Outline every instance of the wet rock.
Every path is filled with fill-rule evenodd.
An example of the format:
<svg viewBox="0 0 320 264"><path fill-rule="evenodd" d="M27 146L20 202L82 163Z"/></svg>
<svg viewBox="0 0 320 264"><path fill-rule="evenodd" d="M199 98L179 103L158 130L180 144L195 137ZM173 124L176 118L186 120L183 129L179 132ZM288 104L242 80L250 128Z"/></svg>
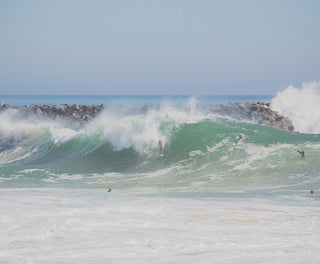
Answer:
<svg viewBox="0 0 320 264"><path fill-rule="evenodd" d="M270 109L270 103L264 103L258 102L256 103L231 103L224 105L212 106L212 111L220 115L225 116L230 116L234 118L239 120L243 120L252 121L259 124L276 127L285 130L290 131L294 131L294 127L291 121L288 117L281 116L277 112Z"/></svg>
<svg viewBox="0 0 320 264"><path fill-rule="evenodd" d="M21 117L29 117L33 115L40 117L55 119L67 119L73 123L81 126L84 125L91 120L96 116L103 110L104 106L102 105L69 105L65 104L61 105L46 105L36 104L21 106L14 106L6 104L2 104L0 107L0 112L5 111L9 109L14 109L18 111Z"/></svg>

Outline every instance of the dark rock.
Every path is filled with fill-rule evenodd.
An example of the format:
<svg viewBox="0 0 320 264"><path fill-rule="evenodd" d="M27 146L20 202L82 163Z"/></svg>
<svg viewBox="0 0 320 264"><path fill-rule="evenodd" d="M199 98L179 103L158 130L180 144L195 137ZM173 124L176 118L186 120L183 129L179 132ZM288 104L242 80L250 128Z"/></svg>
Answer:
<svg viewBox="0 0 320 264"><path fill-rule="evenodd" d="M74 124L80 126L84 125L91 120L96 116L103 110L104 106L102 105L69 105L65 104L61 105L48 105L34 104L30 106L29 105L21 106L15 106L4 104L0 105L0 112L5 111L9 109L13 109L17 110L21 117L24 118L34 115L41 117L49 118L54 119L66 119L70 121Z"/></svg>
<svg viewBox="0 0 320 264"><path fill-rule="evenodd" d="M270 109L270 103L263 103L259 102L257 103L231 103L224 105L212 106L212 111L217 113L223 116L229 116L239 120L243 120L252 121L264 125L276 127L285 130L290 131L294 131L294 127L291 121L288 117L281 116L276 112Z"/></svg>

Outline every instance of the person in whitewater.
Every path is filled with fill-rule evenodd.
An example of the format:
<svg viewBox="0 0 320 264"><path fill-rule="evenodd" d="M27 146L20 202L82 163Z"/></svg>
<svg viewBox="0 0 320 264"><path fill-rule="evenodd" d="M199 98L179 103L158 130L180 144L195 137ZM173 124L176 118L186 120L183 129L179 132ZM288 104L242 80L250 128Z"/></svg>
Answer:
<svg viewBox="0 0 320 264"><path fill-rule="evenodd" d="M304 151L300 151L296 149L294 150L297 151L300 155L301 153L301 157L304 158L305 154L305 152Z"/></svg>
<svg viewBox="0 0 320 264"><path fill-rule="evenodd" d="M160 139L158 143L160 151L160 155L163 156L163 143L161 141Z"/></svg>

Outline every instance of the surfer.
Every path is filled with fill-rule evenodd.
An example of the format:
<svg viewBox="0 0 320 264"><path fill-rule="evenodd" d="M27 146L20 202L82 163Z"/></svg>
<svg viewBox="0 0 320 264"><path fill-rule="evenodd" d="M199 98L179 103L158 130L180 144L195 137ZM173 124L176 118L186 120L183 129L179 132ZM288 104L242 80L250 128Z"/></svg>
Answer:
<svg viewBox="0 0 320 264"><path fill-rule="evenodd" d="M242 141L243 139L243 138L242 134L239 134L238 139L238 143Z"/></svg>
<svg viewBox="0 0 320 264"><path fill-rule="evenodd" d="M110 187L107 191L107 192L111 192L112 190Z"/></svg>
<svg viewBox="0 0 320 264"><path fill-rule="evenodd" d="M296 149L294 150L296 151L300 154L301 154L302 159L305 155L304 152L305 151L300 151Z"/></svg>
<svg viewBox="0 0 320 264"><path fill-rule="evenodd" d="M161 140L159 140L158 145L159 145L160 153L161 157L163 154L163 142L162 144Z"/></svg>
<svg viewBox="0 0 320 264"><path fill-rule="evenodd" d="M314 195L314 191L312 189L310 192L310 196L313 196Z"/></svg>

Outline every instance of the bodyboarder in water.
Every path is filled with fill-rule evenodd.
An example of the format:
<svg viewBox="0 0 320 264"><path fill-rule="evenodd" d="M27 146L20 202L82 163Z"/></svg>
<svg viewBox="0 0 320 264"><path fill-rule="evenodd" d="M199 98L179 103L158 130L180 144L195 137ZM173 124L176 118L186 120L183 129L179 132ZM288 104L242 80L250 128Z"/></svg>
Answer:
<svg viewBox="0 0 320 264"><path fill-rule="evenodd" d="M160 139L158 143L160 151L160 155L163 156L163 143L161 141Z"/></svg>
<svg viewBox="0 0 320 264"><path fill-rule="evenodd" d="M241 134L239 134L238 139L238 143L242 142L243 138L243 135Z"/></svg>
<svg viewBox="0 0 320 264"><path fill-rule="evenodd" d="M304 151L300 151L296 149L294 150L297 151L300 155L301 153L301 156L303 159L305 155Z"/></svg>

